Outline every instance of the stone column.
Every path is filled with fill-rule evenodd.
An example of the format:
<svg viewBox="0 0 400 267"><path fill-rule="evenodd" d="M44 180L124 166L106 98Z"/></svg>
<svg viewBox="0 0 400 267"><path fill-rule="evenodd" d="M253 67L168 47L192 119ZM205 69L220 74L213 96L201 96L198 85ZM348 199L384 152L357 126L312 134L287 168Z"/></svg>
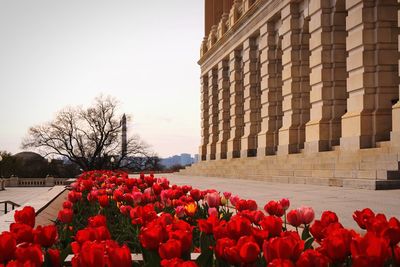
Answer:
<svg viewBox="0 0 400 267"><path fill-rule="evenodd" d="M48 187L53 187L55 185L55 181L54 177L50 176L47 176L45 179L45 186Z"/></svg>
<svg viewBox="0 0 400 267"><path fill-rule="evenodd" d="M298 153L304 145L305 137L305 125L309 120L309 113L310 109L309 98L310 89L309 82L309 44L308 19L304 15L302 8L306 7L302 1L301 5L296 3L291 3L285 6L281 11L282 25L280 29L280 34L282 37L282 49L283 53L282 60L282 64L283 68L282 77L283 84L282 88L283 102L283 121L281 129L279 131L279 139L278 154L282 155L292 153Z"/></svg>
<svg viewBox="0 0 400 267"><path fill-rule="evenodd" d="M208 73L201 78L201 144L199 150L199 159L203 161L207 159L207 145L209 141L209 110L208 79Z"/></svg>
<svg viewBox="0 0 400 267"><path fill-rule="evenodd" d="M218 131L219 135L217 144L216 149L216 159L227 159L227 142L229 138L230 132L230 92L229 69L229 58L227 58L218 63L218 98L219 102L218 111L218 124L219 128Z"/></svg>
<svg viewBox="0 0 400 267"><path fill-rule="evenodd" d="M206 38L209 34L214 21L213 14L213 1L215 0L205 0L204 14L205 18L204 19L205 23L204 24L205 28L204 30Z"/></svg>
<svg viewBox="0 0 400 267"><path fill-rule="evenodd" d="M246 40L243 45L243 70L244 92L243 94L244 98L244 134L241 141L241 157L253 157L257 155L257 135L260 130L260 98L261 94L260 89L260 53L258 47L259 38L252 37Z"/></svg>
<svg viewBox="0 0 400 267"><path fill-rule="evenodd" d="M218 140L218 68L214 68L209 71L208 76L209 81L208 82L208 86L209 92L208 90L209 100L209 141L207 145L207 160L216 160L216 144Z"/></svg>
<svg viewBox="0 0 400 267"><path fill-rule="evenodd" d="M233 2L235 1L231 0L222 0L223 2L223 14L228 14L229 16L229 13L233 5Z"/></svg>
<svg viewBox="0 0 400 267"><path fill-rule="evenodd" d="M213 20L213 25L217 25L221 19L223 12L223 1L219 0L214 0L213 3Z"/></svg>
<svg viewBox="0 0 400 267"><path fill-rule="evenodd" d="M396 147L400 147L400 101L396 101L398 102L393 106L392 117L392 124L391 141L392 145ZM400 10L398 10L398 19L397 17L398 23L399 28L400 26ZM400 34L398 37L398 50L400 54ZM398 0L398 3L400 3L400 0ZM400 58L399 60L399 66L400 64Z"/></svg>
<svg viewBox="0 0 400 267"><path fill-rule="evenodd" d="M310 99L311 105L310 120L306 126L306 138L305 151L308 153L331 150L332 146L339 144L341 133L341 118L345 112L347 95L346 88L346 80L347 76L346 67L346 19L345 0L326 1L324 0L318 0L310 2L310 49L311 53L310 60L310 70L311 68L310 81L311 88Z"/></svg>
<svg viewBox="0 0 400 267"><path fill-rule="evenodd" d="M18 187L19 185L19 178L13 175L9 178L9 187Z"/></svg>
<svg viewBox="0 0 400 267"><path fill-rule="evenodd" d="M260 28L260 49L262 52L260 62L261 60L261 130L258 136L258 141L257 156L262 157L266 155L275 155L278 144L278 135L279 129L282 125L282 59L281 40L277 30L280 26L280 20L272 22L269 22Z"/></svg>
<svg viewBox="0 0 400 267"><path fill-rule="evenodd" d="M235 50L229 54L230 63L229 61L230 93L230 137L228 141L227 157L228 159L240 157L241 139L242 134L243 136L243 90L243 65L242 50Z"/></svg>
<svg viewBox="0 0 400 267"><path fill-rule="evenodd" d="M398 98L399 93L398 86L398 40L397 15L398 5L396 0L384 1L359 0L355 1L346 1L346 7L348 14L346 21L347 34L346 43L348 53L347 64L348 77L347 82L347 90L349 97L347 101L347 112L342 119L342 128L341 149L348 150L356 150L360 148L374 147L377 141L389 140L392 122L392 101Z"/></svg>

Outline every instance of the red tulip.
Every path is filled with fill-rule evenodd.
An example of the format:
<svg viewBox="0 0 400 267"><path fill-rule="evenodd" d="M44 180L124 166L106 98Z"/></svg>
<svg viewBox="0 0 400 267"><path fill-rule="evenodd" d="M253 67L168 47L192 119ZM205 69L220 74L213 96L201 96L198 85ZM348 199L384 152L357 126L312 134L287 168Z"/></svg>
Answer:
<svg viewBox="0 0 400 267"><path fill-rule="evenodd" d="M169 232L169 237L170 239L174 239L180 241L181 245L182 253L188 252L190 249L192 245L192 233L191 231L181 230L177 230Z"/></svg>
<svg viewBox="0 0 400 267"><path fill-rule="evenodd" d="M228 224L225 220L221 220L218 224L213 227L213 233L215 240L221 239L222 238L229 237L228 228Z"/></svg>
<svg viewBox="0 0 400 267"><path fill-rule="evenodd" d="M278 217L280 217L284 215L284 211L283 207L280 202L274 201L270 201L264 206L264 210L270 215L274 215Z"/></svg>
<svg viewBox="0 0 400 267"><path fill-rule="evenodd" d="M124 245L125 246L120 247L110 248L108 251L109 266L112 267L128 267L132 266L132 260L130 251L128 247Z"/></svg>
<svg viewBox="0 0 400 267"><path fill-rule="evenodd" d="M300 214L301 222L304 224L310 224L314 219L315 215L314 211L311 207L303 206L299 208L298 209L298 210Z"/></svg>
<svg viewBox="0 0 400 267"><path fill-rule="evenodd" d="M181 242L177 240L171 239L170 238L167 242L160 245L158 251L161 258L164 259L180 258L182 249L181 246Z"/></svg>
<svg viewBox="0 0 400 267"><path fill-rule="evenodd" d="M201 193L199 189L194 189L190 190L190 195L195 201L199 201L201 197Z"/></svg>
<svg viewBox="0 0 400 267"><path fill-rule="evenodd" d="M57 249L48 249L47 251L51 266L57 267L61 266L60 251Z"/></svg>
<svg viewBox="0 0 400 267"><path fill-rule="evenodd" d="M15 251L16 247L16 240L13 235L9 232L3 231L0 235L0 252L1 250L0 257L0 264L7 261L11 260L14 256Z"/></svg>
<svg viewBox="0 0 400 267"><path fill-rule="evenodd" d="M79 260L80 258L80 264L77 266L90 266L103 267L106 265L104 244L101 244L89 241L87 241L82 245L80 254Z"/></svg>
<svg viewBox="0 0 400 267"><path fill-rule="evenodd" d="M14 216L15 222L18 223L22 223L28 225L33 228L35 224L35 216L36 216L34 208L29 206L25 206L22 210L16 210Z"/></svg>
<svg viewBox="0 0 400 267"><path fill-rule="evenodd" d="M290 203L289 199L285 198L283 198L279 201L285 211L286 210L289 208L290 204Z"/></svg>
<svg viewBox="0 0 400 267"><path fill-rule="evenodd" d="M323 239L321 244L320 251L323 254L327 256L334 262L343 262L346 257L350 255L350 245L352 238L352 234L349 230L345 229L336 229L330 233L327 237Z"/></svg>
<svg viewBox="0 0 400 267"><path fill-rule="evenodd" d="M56 242L58 235L57 227L54 225L49 225L43 227L39 226L35 229L34 233L34 237L35 243L39 244L44 247L47 248L51 247Z"/></svg>
<svg viewBox="0 0 400 267"><path fill-rule="evenodd" d="M266 216L260 223L260 224L264 230L268 231L270 237L274 237L279 236L282 231L282 219L278 217L274 216Z"/></svg>
<svg viewBox="0 0 400 267"><path fill-rule="evenodd" d="M266 266L271 267L295 267L295 266L290 260L284 259L275 259Z"/></svg>
<svg viewBox="0 0 400 267"><path fill-rule="evenodd" d="M88 218L88 226L90 227L94 227L107 226L106 220L107 221L106 217L103 215L98 215Z"/></svg>
<svg viewBox="0 0 400 267"><path fill-rule="evenodd" d="M73 211L70 209L62 209L64 210L60 210L58 214L58 220L62 222L63 223L67 224L72 222L73 215Z"/></svg>
<svg viewBox="0 0 400 267"><path fill-rule="evenodd" d="M160 225L155 222L156 223L151 223L145 227L142 228L139 235L139 239L142 245L145 249L152 250L156 250L158 249L161 242L163 242L166 238L166 233L164 228Z"/></svg>
<svg viewBox="0 0 400 267"><path fill-rule="evenodd" d="M227 229L229 234L232 239L237 240L242 236L249 235L251 235L252 231L251 221L244 217L237 215L231 218L227 223Z"/></svg>
<svg viewBox="0 0 400 267"><path fill-rule="evenodd" d="M301 222L301 217L300 213L296 208L295 210L291 210L287 215L287 220L289 224L295 227L297 227L301 225L302 221Z"/></svg>
<svg viewBox="0 0 400 267"><path fill-rule="evenodd" d="M373 211L371 209L367 208L360 211L358 210L353 213L353 218L357 223L360 227L362 229L366 229L366 224L369 219L375 217L375 215Z"/></svg>
<svg viewBox="0 0 400 267"><path fill-rule="evenodd" d="M269 262L275 259L289 259L295 262L299 257L304 248L304 241L300 239L299 235L295 232L288 232L290 231L284 233L281 237L276 237L264 242L263 247L264 256L267 262Z"/></svg>
<svg viewBox="0 0 400 267"><path fill-rule="evenodd" d="M390 245L392 246L396 246L400 241L400 222L395 217L391 217L389 221L386 229L382 231L382 236L386 238L386 239L390 241Z"/></svg>
<svg viewBox="0 0 400 267"><path fill-rule="evenodd" d="M32 243L34 239L33 230L29 225L20 223L11 223L10 228L10 232L12 232L16 238L17 244L24 243L22 242Z"/></svg>
<svg viewBox="0 0 400 267"><path fill-rule="evenodd" d="M198 219L198 223L199 229L200 231L206 234L212 234L214 226L218 225L219 222L217 217L215 216L211 216L206 219Z"/></svg>
<svg viewBox="0 0 400 267"><path fill-rule="evenodd" d="M217 192L210 192L205 196L205 200L207 203L209 207L217 207L221 204L220 199L219 193Z"/></svg>
<svg viewBox="0 0 400 267"><path fill-rule="evenodd" d="M195 262L191 261L183 261L182 259L174 258L172 259L163 259L161 262L161 267L197 267L197 265Z"/></svg>
<svg viewBox="0 0 400 267"><path fill-rule="evenodd" d="M217 239L215 247L215 254L217 258L223 259L227 260L225 253L225 249L228 248L232 247L236 245L236 242L233 240L229 238L225 237L226 238Z"/></svg>
<svg viewBox="0 0 400 267"><path fill-rule="evenodd" d="M81 200L82 196L82 193L81 192L71 191L68 194L68 200L73 203L75 203L80 200Z"/></svg>
<svg viewBox="0 0 400 267"><path fill-rule="evenodd" d="M321 222L323 225L328 226L329 224L339 222L338 218L336 214L337 213L335 213L331 211L324 211L321 216Z"/></svg>
<svg viewBox="0 0 400 267"><path fill-rule="evenodd" d="M25 264L22 266L38 266L36 267L42 266L43 260L43 254L40 246L36 244L32 245L32 244L25 243L25 244L16 248L15 255L17 262L18 262Z"/></svg>
<svg viewBox="0 0 400 267"><path fill-rule="evenodd" d="M67 200L68 201L63 202L63 208L72 209L73 205L73 203Z"/></svg>
<svg viewBox="0 0 400 267"><path fill-rule="evenodd" d="M308 249L300 255L300 256L296 263L296 267L328 267L330 262L328 258L324 255L317 251L312 249Z"/></svg>
<svg viewBox="0 0 400 267"><path fill-rule="evenodd" d="M351 242L351 246L352 262L354 267L371 266L382 266L389 257L390 255L389 246L389 242L385 239L381 237L378 237L373 233L368 232L364 237L360 237L356 238Z"/></svg>
<svg viewBox="0 0 400 267"><path fill-rule="evenodd" d="M394 260L398 267L399 265L400 267L400 247L398 246L397 245L394 249Z"/></svg>
<svg viewBox="0 0 400 267"><path fill-rule="evenodd" d="M107 195L100 195L102 196L98 196L98 201L101 207L103 207L103 208L108 206L109 204L109 199Z"/></svg>
<svg viewBox="0 0 400 267"><path fill-rule="evenodd" d="M237 246L239 247L239 251L240 257L242 262L246 264L254 263L258 258L260 251L260 249L258 245L255 241L253 237L249 238L246 236L244 236L239 239Z"/></svg>

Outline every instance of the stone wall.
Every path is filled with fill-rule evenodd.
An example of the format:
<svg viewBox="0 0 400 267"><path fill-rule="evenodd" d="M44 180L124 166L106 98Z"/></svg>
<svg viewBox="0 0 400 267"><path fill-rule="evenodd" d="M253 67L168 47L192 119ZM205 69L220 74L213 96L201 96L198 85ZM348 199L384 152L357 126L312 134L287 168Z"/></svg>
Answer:
<svg viewBox="0 0 400 267"><path fill-rule="evenodd" d="M400 147L399 60L399 27L399 3L395 0L382 1L362 0L344 1L305 0L299 1L283 0L205 0L205 37L202 43L199 63L201 67L202 121L201 128L200 165L215 165L212 161L227 162L232 159L251 159L256 157L261 160L272 157L303 154L310 160L324 152L341 151L339 157L366 149L373 149L383 145L389 147L393 153ZM377 155L386 153L381 149L374 149ZM327 153L333 157L336 153Z"/></svg>
<svg viewBox="0 0 400 267"><path fill-rule="evenodd" d="M15 176L13 176L10 178L0 180L0 191L3 187L3 191L6 187L51 187L58 185L69 185L74 178L56 178L49 176L45 178L19 178ZM5 186L1 187L2 183Z"/></svg>

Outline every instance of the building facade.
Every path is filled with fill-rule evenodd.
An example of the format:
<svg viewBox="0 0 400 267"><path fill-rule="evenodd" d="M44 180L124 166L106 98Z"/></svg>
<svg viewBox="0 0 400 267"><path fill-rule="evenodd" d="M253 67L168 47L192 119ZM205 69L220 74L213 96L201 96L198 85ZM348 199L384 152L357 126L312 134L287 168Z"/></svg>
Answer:
<svg viewBox="0 0 400 267"><path fill-rule="evenodd" d="M205 0L205 36L202 43L199 63L201 67L201 145L199 149L199 163L184 171L188 174L211 175L262 179L269 181L322 184L376 189L400 187L400 175L399 169L400 153L399 50L399 4L397 0Z"/></svg>

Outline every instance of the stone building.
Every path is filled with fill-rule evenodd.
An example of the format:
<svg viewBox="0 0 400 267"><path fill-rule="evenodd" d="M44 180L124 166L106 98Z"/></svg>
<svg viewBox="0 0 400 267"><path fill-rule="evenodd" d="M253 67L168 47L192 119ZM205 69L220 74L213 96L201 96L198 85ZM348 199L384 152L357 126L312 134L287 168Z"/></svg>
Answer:
<svg viewBox="0 0 400 267"><path fill-rule="evenodd" d="M202 42L199 63L201 67L201 131L200 162L185 170L185 174L248 178L287 183L304 183L375 189L400 188L400 174L399 170L400 152L399 55L398 21L400 16L398 0L205 0L205 36Z"/></svg>

